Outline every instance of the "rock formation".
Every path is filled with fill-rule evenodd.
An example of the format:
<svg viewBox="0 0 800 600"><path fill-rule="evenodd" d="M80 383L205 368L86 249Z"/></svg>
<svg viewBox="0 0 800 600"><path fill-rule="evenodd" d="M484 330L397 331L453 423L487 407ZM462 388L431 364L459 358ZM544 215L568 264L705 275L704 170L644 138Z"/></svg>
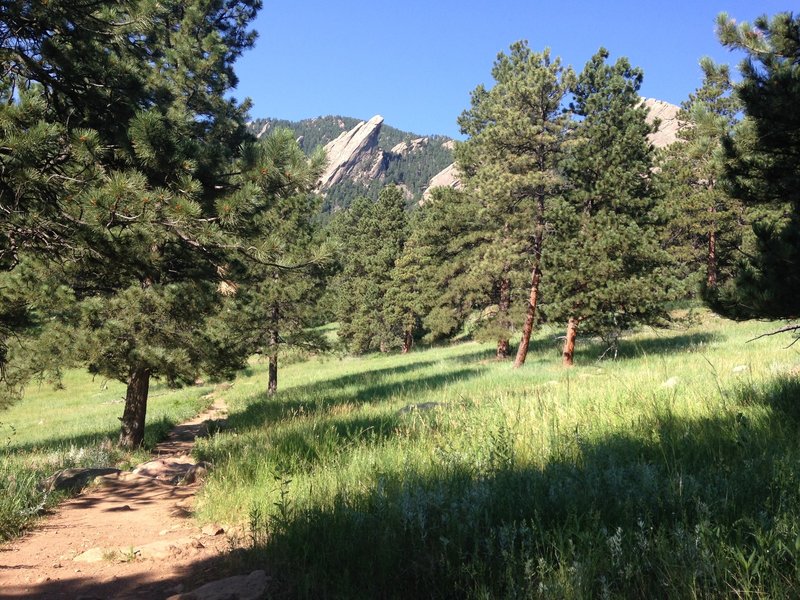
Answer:
<svg viewBox="0 0 800 600"><path fill-rule="evenodd" d="M643 105L649 109L647 118L647 122L652 124L656 119L659 120L658 130L654 133L648 136L649 141L657 148L662 148L670 145L676 141L677 137L677 133L680 128L681 124L677 117L680 107L660 100L649 98L643 98Z"/></svg>
<svg viewBox="0 0 800 600"><path fill-rule="evenodd" d="M381 175L386 160L384 153L378 146L378 139L383 121L383 117L377 115L366 122L361 122L354 128L344 132L335 139L324 146L328 164L320 179L319 189L324 190L345 179L358 180L364 178L375 178Z"/></svg>
<svg viewBox="0 0 800 600"><path fill-rule="evenodd" d="M429 198L431 190L436 187L447 187L455 189L459 189L463 186L455 163L451 164L431 178L429 185L423 195L422 201L425 202Z"/></svg>
<svg viewBox="0 0 800 600"><path fill-rule="evenodd" d="M429 137L424 137L422 138L417 138L402 142L399 143L392 147L391 152L393 154L404 156L409 153L417 151L429 143Z"/></svg>

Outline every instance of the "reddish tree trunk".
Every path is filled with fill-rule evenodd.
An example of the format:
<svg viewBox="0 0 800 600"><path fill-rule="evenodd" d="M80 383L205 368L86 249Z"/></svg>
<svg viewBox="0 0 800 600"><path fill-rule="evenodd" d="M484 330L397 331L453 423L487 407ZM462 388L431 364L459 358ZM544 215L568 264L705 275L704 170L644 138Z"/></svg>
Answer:
<svg viewBox="0 0 800 600"><path fill-rule="evenodd" d="M145 421L149 389L150 373L149 369L139 366L131 368L127 386L124 411L121 420L121 430L118 444L123 448L132 449L140 446L144 439Z"/></svg>
<svg viewBox="0 0 800 600"><path fill-rule="evenodd" d="M272 309L271 320L271 328L269 334L269 357L268 380L268 395L272 395L277 392L278 380L278 360L279 338L278 324L279 320L279 312L278 305L274 304Z"/></svg>
<svg viewBox="0 0 800 600"><path fill-rule="evenodd" d="M405 330L402 348L402 353L404 354L409 353L411 349L413 344L413 339L412 332L410 328Z"/></svg>
<svg viewBox="0 0 800 600"><path fill-rule="evenodd" d="M578 320L573 317L569 317L563 349L563 366L573 366L574 349L578 326Z"/></svg>
<svg viewBox="0 0 800 600"><path fill-rule="evenodd" d="M499 307L498 316L503 326L506 327L510 324L508 316L510 307L511 291L511 285L509 277L504 277L501 282L498 309ZM496 353L496 358L501 360L509 357L509 340L507 335L498 339ZM508 270L505 268L504 273Z"/></svg>
<svg viewBox="0 0 800 600"><path fill-rule="evenodd" d="M533 264L531 276L531 287L525 321L523 326L522 335L514 363L514 369L522 366L526 360L538 302L539 285L541 280L541 267L542 247L544 235L544 196L540 193L537 198L537 206L536 223L534 231L533 248Z"/></svg>
<svg viewBox="0 0 800 600"><path fill-rule="evenodd" d="M514 369L523 365L526 359L531 335L535 318L538 301L539 284L541 279L541 272L538 265L533 268L532 275L531 287L525 321L523 325L522 336L514 362Z"/></svg>

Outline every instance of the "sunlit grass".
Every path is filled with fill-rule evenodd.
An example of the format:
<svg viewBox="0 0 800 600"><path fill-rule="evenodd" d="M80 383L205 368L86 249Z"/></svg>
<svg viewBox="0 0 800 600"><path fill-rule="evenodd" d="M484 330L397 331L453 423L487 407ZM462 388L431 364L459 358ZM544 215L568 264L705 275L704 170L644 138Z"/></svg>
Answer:
<svg viewBox="0 0 800 600"><path fill-rule="evenodd" d="M259 363L228 392L231 429L199 444L198 453L217 465L198 503L202 519L248 523L259 559L279 570L286 595L364 597L473 597L722 596L762 593L792 596L800 591L795 573L800 552L800 494L792 465L798 454L798 415L790 401L800 389L789 375L800 359L779 337L747 341L770 328L768 323L733 324L701 311L699 323L666 331L645 330L623 342L616 360L598 360L606 349L588 342L579 349L576 369L560 367L555 329L540 331L524 369L491 360L492 346L469 343L390 356L314 359L281 370L281 390L275 399L264 394L265 370Z"/></svg>

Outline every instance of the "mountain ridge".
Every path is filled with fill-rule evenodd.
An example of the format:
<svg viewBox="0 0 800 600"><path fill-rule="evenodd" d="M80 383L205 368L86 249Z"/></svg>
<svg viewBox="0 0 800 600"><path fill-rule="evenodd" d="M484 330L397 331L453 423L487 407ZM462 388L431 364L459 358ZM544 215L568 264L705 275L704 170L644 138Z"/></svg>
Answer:
<svg viewBox="0 0 800 600"><path fill-rule="evenodd" d="M329 161L317 187L324 197L323 209L330 212L345 208L358 196L376 198L381 188L388 184L396 184L402 189L409 205L425 201L431 188L440 186L457 188L461 185L453 154L455 140L443 135L422 136L386 125L382 116L376 115L367 121L338 115L328 115L295 121L267 118L257 119L248 123L251 132L259 138L278 128L287 128L294 132L302 149L309 154L319 146L325 149ZM648 123L659 122L657 131L647 137L655 148L661 148L672 144L676 139L681 123L677 120L678 106L654 98L642 98L642 105L648 108Z"/></svg>

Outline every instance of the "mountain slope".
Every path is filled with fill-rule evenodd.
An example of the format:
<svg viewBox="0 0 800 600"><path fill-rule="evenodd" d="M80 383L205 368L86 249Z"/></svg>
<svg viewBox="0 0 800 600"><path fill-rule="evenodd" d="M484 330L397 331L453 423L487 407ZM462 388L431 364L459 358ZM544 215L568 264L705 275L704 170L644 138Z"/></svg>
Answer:
<svg viewBox="0 0 800 600"><path fill-rule="evenodd" d="M320 188L325 197L325 210L335 210L347 207L355 197L366 196L375 198L382 187L390 183L399 184L404 190L409 204L418 201L434 176L453 162L453 141L445 136L421 136L385 125L381 116L377 115L368 121L339 116L330 116L294 121L271 119L259 119L250 123L250 130L259 137L277 128L288 128L296 134L304 151L311 152L317 147L324 146L329 160L328 167L323 175Z"/></svg>

